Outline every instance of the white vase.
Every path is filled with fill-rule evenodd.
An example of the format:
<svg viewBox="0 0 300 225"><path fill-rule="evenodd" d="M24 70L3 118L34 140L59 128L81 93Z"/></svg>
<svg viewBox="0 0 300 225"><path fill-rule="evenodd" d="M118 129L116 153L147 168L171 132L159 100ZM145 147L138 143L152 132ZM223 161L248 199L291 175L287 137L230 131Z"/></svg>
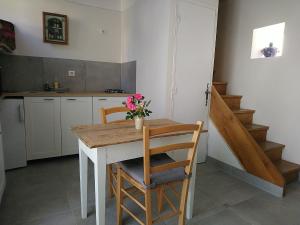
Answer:
<svg viewBox="0 0 300 225"><path fill-rule="evenodd" d="M135 127L137 130L141 130L143 128L144 118L142 117L136 117L134 118L135 122Z"/></svg>

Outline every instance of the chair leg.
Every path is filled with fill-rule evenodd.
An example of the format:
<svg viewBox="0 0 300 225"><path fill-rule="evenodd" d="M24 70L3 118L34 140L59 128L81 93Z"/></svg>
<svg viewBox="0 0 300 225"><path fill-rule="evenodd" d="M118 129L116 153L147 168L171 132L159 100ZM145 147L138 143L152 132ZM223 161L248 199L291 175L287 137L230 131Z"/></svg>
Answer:
<svg viewBox="0 0 300 225"><path fill-rule="evenodd" d="M109 190L109 197L112 198L113 198L114 193L113 190L113 177L112 172L113 174L112 165L113 164L108 164L110 165L107 165L108 176Z"/></svg>
<svg viewBox="0 0 300 225"><path fill-rule="evenodd" d="M186 205L188 192L189 184L189 179L185 179L183 182L181 196L179 212L180 212L179 216L178 225L184 225L185 223L185 219Z"/></svg>
<svg viewBox="0 0 300 225"><path fill-rule="evenodd" d="M151 199L151 192L150 188L149 190L147 189L145 194L145 198L146 214L146 225L152 225L153 218L152 217L152 210L151 206L152 208Z"/></svg>
<svg viewBox="0 0 300 225"><path fill-rule="evenodd" d="M162 210L163 204L163 193L164 189L163 191L163 186L162 186L158 188L157 191L157 204L158 214L160 214Z"/></svg>
<svg viewBox="0 0 300 225"><path fill-rule="evenodd" d="M121 225L122 223L122 213L123 211L121 206L123 203L123 194L121 190L122 187L123 189L123 179L121 175L121 169L119 166L117 169L117 194L116 198L117 202L117 225Z"/></svg>

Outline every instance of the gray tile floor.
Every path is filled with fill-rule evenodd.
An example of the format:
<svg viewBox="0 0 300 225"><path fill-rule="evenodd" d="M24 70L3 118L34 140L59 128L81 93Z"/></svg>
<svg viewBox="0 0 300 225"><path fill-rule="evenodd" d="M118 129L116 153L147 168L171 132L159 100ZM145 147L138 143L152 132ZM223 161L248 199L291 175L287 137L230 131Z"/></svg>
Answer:
<svg viewBox="0 0 300 225"><path fill-rule="evenodd" d="M95 224L94 197L94 190L92 164L89 175L89 184L88 209L89 215L86 220L82 220L80 216L78 161L77 157L69 157L67 158L55 159L31 163L28 167L7 172L7 186L0 209L0 225L82 225ZM300 225L300 183L295 183L289 186L287 196L282 199L274 197L225 174L216 167L212 162L198 165L195 201L194 218L186 223L192 225L196 224L211 225ZM107 199L107 225L115 224L115 201ZM124 215L124 224L138 224L126 215ZM177 224L176 218L161 224L166 225ZM134 210L138 210L135 206Z"/></svg>

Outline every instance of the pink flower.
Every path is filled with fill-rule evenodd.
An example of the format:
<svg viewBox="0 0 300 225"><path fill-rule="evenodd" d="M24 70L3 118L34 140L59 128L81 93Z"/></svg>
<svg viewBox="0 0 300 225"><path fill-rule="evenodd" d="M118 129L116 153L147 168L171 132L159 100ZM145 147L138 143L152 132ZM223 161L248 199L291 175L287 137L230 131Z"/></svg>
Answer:
<svg viewBox="0 0 300 225"><path fill-rule="evenodd" d="M132 99L133 101L132 96L128 96L130 97L127 97L127 104L132 103Z"/></svg>
<svg viewBox="0 0 300 225"><path fill-rule="evenodd" d="M136 108L135 103L134 105L131 101L130 103L127 103L127 109L128 107L131 111L136 110Z"/></svg>
<svg viewBox="0 0 300 225"><path fill-rule="evenodd" d="M142 94L138 93L137 92L134 96L137 100L141 100L143 98Z"/></svg>

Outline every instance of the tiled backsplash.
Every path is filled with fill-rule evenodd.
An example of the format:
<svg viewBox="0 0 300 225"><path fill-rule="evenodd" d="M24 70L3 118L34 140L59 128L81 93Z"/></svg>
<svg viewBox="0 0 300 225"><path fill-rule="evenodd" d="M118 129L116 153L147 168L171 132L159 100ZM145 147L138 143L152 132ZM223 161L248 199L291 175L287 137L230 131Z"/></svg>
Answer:
<svg viewBox="0 0 300 225"><path fill-rule="evenodd" d="M135 93L136 89L136 62L120 63L99 62L79 60L53 58L33 57L27 56L5 55L1 54L0 57L0 65L2 68L2 87L3 91L38 91L43 89L43 84L47 82L50 84L55 81L59 81L63 88L67 88L71 91L103 91L109 88L120 88L129 93ZM75 71L75 77L70 77L67 75L69 70Z"/></svg>
<svg viewBox="0 0 300 225"><path fill-rule="evenodd" d="M122 63L121 68L121 85L122 89L129 93L131 93L135 93L136 89L136 61L131 61L133 62ZM131 91L131 90L135 90L132 92Z"/></svg>

